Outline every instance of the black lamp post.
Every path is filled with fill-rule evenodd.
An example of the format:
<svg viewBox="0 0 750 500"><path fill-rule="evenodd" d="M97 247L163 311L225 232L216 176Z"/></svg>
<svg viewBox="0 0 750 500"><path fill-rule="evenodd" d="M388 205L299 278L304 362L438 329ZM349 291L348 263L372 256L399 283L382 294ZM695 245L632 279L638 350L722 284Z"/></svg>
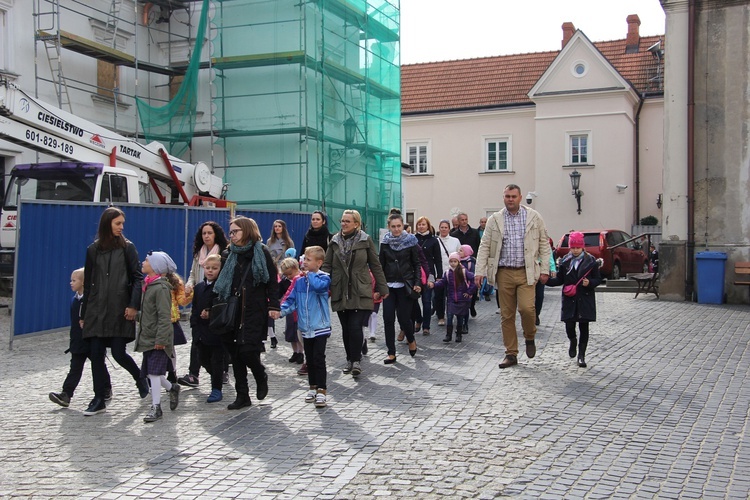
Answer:
<svg viewBox="0 0 750 500"><path fill-rule="evenodd" d="M581 215L581 197L583 196L583 192L579 190L580 186L581 173L575 170L569 174L573 191L573 195L576 199L577 203L577 213Z"/></svg>
<svg viewBox="0 0 750 500"><path fill-rule="evenodd" d="M658 209L661 209L662 205L662 193L658 194L656 204Z"/></svg>

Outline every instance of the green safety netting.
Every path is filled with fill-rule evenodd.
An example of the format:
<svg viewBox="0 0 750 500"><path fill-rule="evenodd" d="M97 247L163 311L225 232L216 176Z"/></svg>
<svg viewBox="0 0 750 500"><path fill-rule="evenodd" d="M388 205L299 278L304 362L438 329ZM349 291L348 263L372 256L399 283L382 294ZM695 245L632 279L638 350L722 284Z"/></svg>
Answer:
<svg viewBox="0 0 750 500"><path fill-rule="evenodd" d="M323 209L328 213L332 231L337 228L341 212L348 207L359 210L369 230L384 226L389 208L402 205L401 174L399 28L399 0L216 0L212 14L213 116L217 150L222 148L230 199L245 207L308 211Z"/></svg>
<svg viewBox="0 0 750 500"><path fill-rule="evenodd" d="M147 141L158 141L164 144L172 155L180 156L187 151L194 134L198 96L198 81L201 59L201 54L208 22L209 0L203 0L199 23L195 43L186 72L178 90L170 101L162 106L152 106L140 98L135 98L141 124Z"/></svg>

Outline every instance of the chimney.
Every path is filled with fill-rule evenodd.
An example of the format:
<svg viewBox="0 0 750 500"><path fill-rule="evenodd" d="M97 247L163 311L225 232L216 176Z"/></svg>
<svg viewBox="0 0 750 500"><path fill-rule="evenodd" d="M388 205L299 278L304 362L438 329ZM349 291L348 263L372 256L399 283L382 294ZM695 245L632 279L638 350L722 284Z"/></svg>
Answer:
<svg viewBox="0 0 750 500"><path fill-rule="evenodd" d="M626 48L625 50L626 54L637 53L639 49L640 40L639 27L641 23L638 14L632 14L627 17L626 20L628 24L628 29L626 41Z"/></svg>
<svg viewBox="0 0 750 500"><path fill-rule="evenodd" d="M564 22L562 25L563 37L561 45L561 48L564 48L568 42L573 36L576 30L574 24L571 22Z"/></svg>

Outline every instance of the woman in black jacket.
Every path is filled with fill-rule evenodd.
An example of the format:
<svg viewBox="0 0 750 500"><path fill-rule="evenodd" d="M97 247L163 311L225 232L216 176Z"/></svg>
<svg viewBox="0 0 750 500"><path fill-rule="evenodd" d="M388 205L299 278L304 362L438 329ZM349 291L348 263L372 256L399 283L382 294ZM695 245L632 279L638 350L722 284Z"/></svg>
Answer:
<svg viewBox="0 0 750 500"><path fill-rule="evenodd" d="M214 286L214 292L224 299L236 293L240 294L241 307L234 335L228 335L228 346L232 359L233 371L236 383L236 400L227 406L231 411L251 405L246 368L250 368L256 382L256 395L259 400L265 399L268 391L267 375L259 355L265 351L264 342L267 336L267 319L269 310L279 310L277 268L269 251L262 243L262 238L256 222L252 219L240 216L230 221L230 247L224 253L226 261Z"/></svg>
<svg viewBox="0 0 750 500"><path fill-rule="evenodd" d="M83 321L83 338L91 341L91 364L95 395L84 415L93 415L104 411L106 407L105 401L109 387L109 377L105 362L106 349L110 347L114 360L129 372L135 381L141 398L145 398L149 393L148 382L140 375L140 368L126 350L126 344L135 340L135 325L136 313L140 307L142 279L141 266L136 248L123 234L125 215L119 208L109 207L101 214L96 240L87 248L84 275L84 294L81 306L81 317Z"/></svg>
<svg viewBox="0 0 750 500"><path fill-rule="evenodd" d="M327 224L327 217L322 211L316 210L311 214L311 224L304 237L302 246L300 251L299 256L303 256L306 248L312 246L321 246L325 252L332 237Z"/></svg>
<svg viewBox="0 0 750 500"><path fill-rule="evenodd" d="M419 245L426 260L427 266L427 274L428 282L432 282L442 276L442 261L440 244L435 236L435 231L428 218L423 216L418 219L416 223L416 237ZM426 287L422 292L422 323L415 326L415 332L422 328L423 335L429 335L430 331L432 311L432 289Z"/></svg>
<svg viewBox="0 0 750 500"><path fill-rule="evenodd" d="M409 288L413 289L417 293L421 292L421 274L417 240L415 236L404 231L403 217L399 214L391 214L388 219L388 231L381 242L379 259L389 288L388 296L383 300L383 312L385 335L388 352L388 357L384 360L384 364L392 364L396 362L395 339L395 321L397 316L401 328L404 332L408 342L410 356L415 356L417 350L411 314L415 299L411 298Z"/></svg>

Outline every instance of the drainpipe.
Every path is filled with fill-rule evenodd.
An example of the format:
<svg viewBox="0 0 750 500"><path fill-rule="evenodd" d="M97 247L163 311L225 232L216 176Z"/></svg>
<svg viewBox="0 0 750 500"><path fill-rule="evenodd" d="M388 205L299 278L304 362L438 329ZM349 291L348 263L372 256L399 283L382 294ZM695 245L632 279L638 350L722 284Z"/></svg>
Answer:
<svg viewBox="0 0 750 500"><path fill-rule="evenodd" d="M635 117L635 196L636 200L635 211L635 220L636 224L640 224L640 156L639 152L640 146L640 115L645 99L645 93L639 94L639 105Z"/></svg>
<svg viewBox="0 0 750 500"><path fill-rule="evenodd" d="M689 0L688 21L688 76L687 96L688 100L687 113L687 149L687 228L688 232L687 251L687 270L685 286L685 298L692 301L694 288L694 279L695 265L694 261L695 247L695 232L694 221L695 217L694 184L694 132L695 120L694 113L695 109L694 94L695 35L695 24L696 20L695 5L695 0Z"/></svg>

